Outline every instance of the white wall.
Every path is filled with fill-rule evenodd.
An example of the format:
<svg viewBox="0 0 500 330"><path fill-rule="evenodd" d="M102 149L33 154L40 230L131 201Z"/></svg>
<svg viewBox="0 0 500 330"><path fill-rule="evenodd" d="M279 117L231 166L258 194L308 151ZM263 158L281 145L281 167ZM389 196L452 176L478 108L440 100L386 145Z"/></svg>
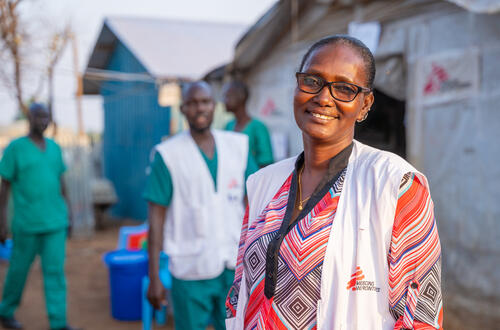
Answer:
<svg viewBox="0 0 500 330"><path fill-rule="evenodd" d="M425 15L407 29L408 36L406 54L408 69L408 135L410 159L427 174L431 187L443 249L443 276L445 287L445 302L463 328L492 329L500 319L498 308L500 301L500 224L500 204L496 201L500 194L500 112L498 108L500 101L500 69L498 62L500 55L500 15L478 15L463 11L429 17ZM424 103L422 88L427 80L423 70L432 60L447 57L451 59L455 56L463 56L465 67L474 73L465 78L472 82L477 80L477 87L438 102ZM450 76L465 68L458 64L449 68Z"/></svg>

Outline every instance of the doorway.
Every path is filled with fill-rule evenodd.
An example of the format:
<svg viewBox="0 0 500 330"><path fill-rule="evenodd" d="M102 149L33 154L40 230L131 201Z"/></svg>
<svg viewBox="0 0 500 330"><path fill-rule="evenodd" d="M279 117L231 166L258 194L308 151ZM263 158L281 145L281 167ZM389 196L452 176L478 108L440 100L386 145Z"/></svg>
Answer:
<svg viewBox="0 0 500 330"><path fill-rule="evenodd" d="M356 125L355 134L355 139L370 146L395 153L406 159L406 131L404 117L405 119L405 102L391 97L376 89L374 91L375 100L366 120Z"/></svg>

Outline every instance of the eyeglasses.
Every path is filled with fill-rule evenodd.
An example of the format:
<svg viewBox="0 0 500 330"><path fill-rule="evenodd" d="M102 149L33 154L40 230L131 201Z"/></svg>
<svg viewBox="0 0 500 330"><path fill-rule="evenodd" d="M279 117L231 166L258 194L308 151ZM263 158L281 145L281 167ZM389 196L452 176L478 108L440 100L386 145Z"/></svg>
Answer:
<svg viewBox="0 0 500 330"><path fill-rule="evenodd" d="M322 78L316 75L307 73L297 72L296 75L298 87L301 91L311 94L316 94L320 92L325 86L328 86L331 96L335 99L342 102L349 102L353 101L360 92L368 93L371 92L371 89L363 87L353 84L345 82L327 82Z"/></svg>

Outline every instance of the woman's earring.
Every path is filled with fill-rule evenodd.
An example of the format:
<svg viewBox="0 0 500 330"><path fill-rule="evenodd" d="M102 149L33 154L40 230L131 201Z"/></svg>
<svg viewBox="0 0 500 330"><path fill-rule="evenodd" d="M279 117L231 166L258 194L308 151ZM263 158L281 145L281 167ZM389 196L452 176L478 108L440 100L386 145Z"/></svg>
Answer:
<svg viewBox="0 0 500 330"><path fill-rule="evenodd" d="M370 108L364 115L362 119L357 119L357 122L362 122L367 118L368 114L368 112L372 109Z"/></svg>

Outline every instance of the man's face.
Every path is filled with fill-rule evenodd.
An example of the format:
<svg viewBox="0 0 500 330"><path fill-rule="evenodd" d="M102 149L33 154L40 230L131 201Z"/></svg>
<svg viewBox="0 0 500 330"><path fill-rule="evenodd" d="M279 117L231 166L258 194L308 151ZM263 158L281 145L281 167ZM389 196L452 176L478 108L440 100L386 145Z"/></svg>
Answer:
<svg viewBox="0 0 500 330"><path fill-rule="evenodd" d="M215 103L209 90L200 86L193 86L187 93L181 106L181 110L188 122L190 129L196 131L203 131L209 129L212 124L215 106Z"/></svg>
<svg viewBox="0 0 500 330"><path fill-rule="evenodd" d="M40 109L31 110L29 118L30 127L32 131L39 134L43 134L44 132L47 128L50 122L50 115L48 111L40 108Z"/></svg>
<svg viewBox="0 0 500 330"><path fill-rule="evenodd" d="M241 106L242 102L242 97L241 93L238 89L231 85L226 85L223 91L223 98L225 105L227 111L233 113L236 111L239 106Z"/></svg>

